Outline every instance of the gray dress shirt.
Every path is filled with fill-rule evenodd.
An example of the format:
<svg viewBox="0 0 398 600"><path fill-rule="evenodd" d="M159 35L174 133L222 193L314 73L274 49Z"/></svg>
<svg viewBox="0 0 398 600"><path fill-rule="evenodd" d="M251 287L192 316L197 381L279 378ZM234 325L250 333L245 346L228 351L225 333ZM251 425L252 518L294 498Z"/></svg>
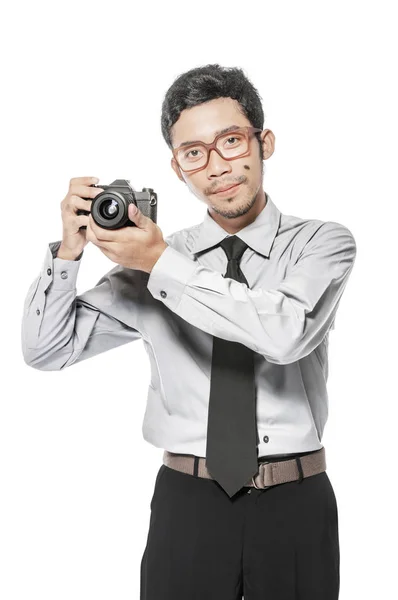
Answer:
<svg viewBox="0 0 398 600"><path fill-rule="evenodd" d="M259 456L310 451L322 448L321 440L328 413L328 396L327 392L329 331L334 328L336 312L355 260L356 248L354 237L348 228L336 222L302 218L282 214L267 193L267 204L254 221L236 234L249 245L239 264L250 286L226 277L227 258L222 248L216 246L228 233L214 221L207 210L203 222L173 233L164 239L168 246L149 273L116 265L97 282L96 287L76 296L76 280L81 261L55 258L61 241L49 243L40 273L30 286L25 300L21 332L23 357L27 365L40 370L60 370L101 353L141 338L150 361L151 374L142 431L145 440L157 447L173 452L205 456L213 336L241 343L254 350ZM229 410L226 396L225 411Z"/></svg>

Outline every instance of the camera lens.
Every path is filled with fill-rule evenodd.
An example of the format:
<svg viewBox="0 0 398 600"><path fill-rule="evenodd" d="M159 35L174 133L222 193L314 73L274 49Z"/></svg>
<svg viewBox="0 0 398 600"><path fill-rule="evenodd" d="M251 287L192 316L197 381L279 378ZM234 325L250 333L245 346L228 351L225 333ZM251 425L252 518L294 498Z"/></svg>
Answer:
<svg viewBox="0 0 398 600"><path fill-rule="evenodd" d="M105 201L101 204L100 209L99 211L102 217L106 219L111 219L115 217L117 215L119 211L119 207L117 202L114 199L110 199L112 200Z"/></svg>
<svg viewBox="0 0 398 600"><path fill-rule="evenodd" d="M128 206L131 201L130 193L123 194L123 190L113 189L109 186L107 190L99 194L94 199L91 206L91 212L94 222L99 226L105 229L113 230L128 226L131 223L128 218ZM134 197L133 192L131 192L131 196Z"/></svg>

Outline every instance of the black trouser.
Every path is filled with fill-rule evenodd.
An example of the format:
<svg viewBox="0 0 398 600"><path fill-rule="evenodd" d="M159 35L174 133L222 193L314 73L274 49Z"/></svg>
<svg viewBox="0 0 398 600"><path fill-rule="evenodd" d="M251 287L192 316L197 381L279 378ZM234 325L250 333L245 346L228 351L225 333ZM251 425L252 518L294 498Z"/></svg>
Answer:
<svg viewBox="0 0 398 600"><path fill-rule="evenodd" d="M151 503L151 515L147 542L141 565L141 600L242 600L311 600L337 600L339 593L339 561L338 513L335 495L326 471L303 479L301 483L290 482L273 486L267 489L243 488L231 499L216 481L192 476L162 465L159 470Z"/></svg>

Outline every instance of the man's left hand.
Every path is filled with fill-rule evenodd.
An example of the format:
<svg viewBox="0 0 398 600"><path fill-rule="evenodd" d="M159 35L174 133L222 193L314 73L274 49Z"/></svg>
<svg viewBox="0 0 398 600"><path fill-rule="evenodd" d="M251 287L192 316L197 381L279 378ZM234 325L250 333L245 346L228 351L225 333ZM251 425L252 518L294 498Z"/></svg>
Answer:
<svg viewBox="0 0 398 600"><path fill-rule="evenodd" d="M86 233L86 239L96 245L111 260L116 263L128 268L141 270L150 273L155 263L168 245L164 240L162 232L158 225L145 215L133 204L128 205L128 217L136 226L128 226L115 230L105 229L96 225L90 213ZM133 207L137 209L134 214Z"/></svg>

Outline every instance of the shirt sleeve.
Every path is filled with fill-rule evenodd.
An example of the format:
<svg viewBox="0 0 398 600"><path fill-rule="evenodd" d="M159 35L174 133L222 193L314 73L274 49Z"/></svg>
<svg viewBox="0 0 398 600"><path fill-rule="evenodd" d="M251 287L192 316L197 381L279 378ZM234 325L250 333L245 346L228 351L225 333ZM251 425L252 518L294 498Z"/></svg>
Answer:
<svg viewBox="0 0 398 600"><path fill-rule="evenodd" d="M81 296L76 295L76 282L82 254L75 260L58 259L56 255L61 241L49 244L41 271L29 288L24 304L21 330L22 352L26 364L40 370L61 370L71 365L124 344L141 338L140 332L81 300ZM101 295L107 294L107 273L97 284L101 283Z"/></svg>
<svg viewBox="0 0 398 600"><path fill-rule="evenodd" d="M273 363L286 364L299 360L313 351L321 342L333 323L339 303L353 267L356 254L356 243L350 230L341 224L329 221L323 223L306 243L295 263L289 269L285 278L277 287L270 289L249 289L247 285L201 265L169 246L154 265L147 283L147 287L155 299L159 300L181 317L193 325L214 336L243 344Z"/></svg>

